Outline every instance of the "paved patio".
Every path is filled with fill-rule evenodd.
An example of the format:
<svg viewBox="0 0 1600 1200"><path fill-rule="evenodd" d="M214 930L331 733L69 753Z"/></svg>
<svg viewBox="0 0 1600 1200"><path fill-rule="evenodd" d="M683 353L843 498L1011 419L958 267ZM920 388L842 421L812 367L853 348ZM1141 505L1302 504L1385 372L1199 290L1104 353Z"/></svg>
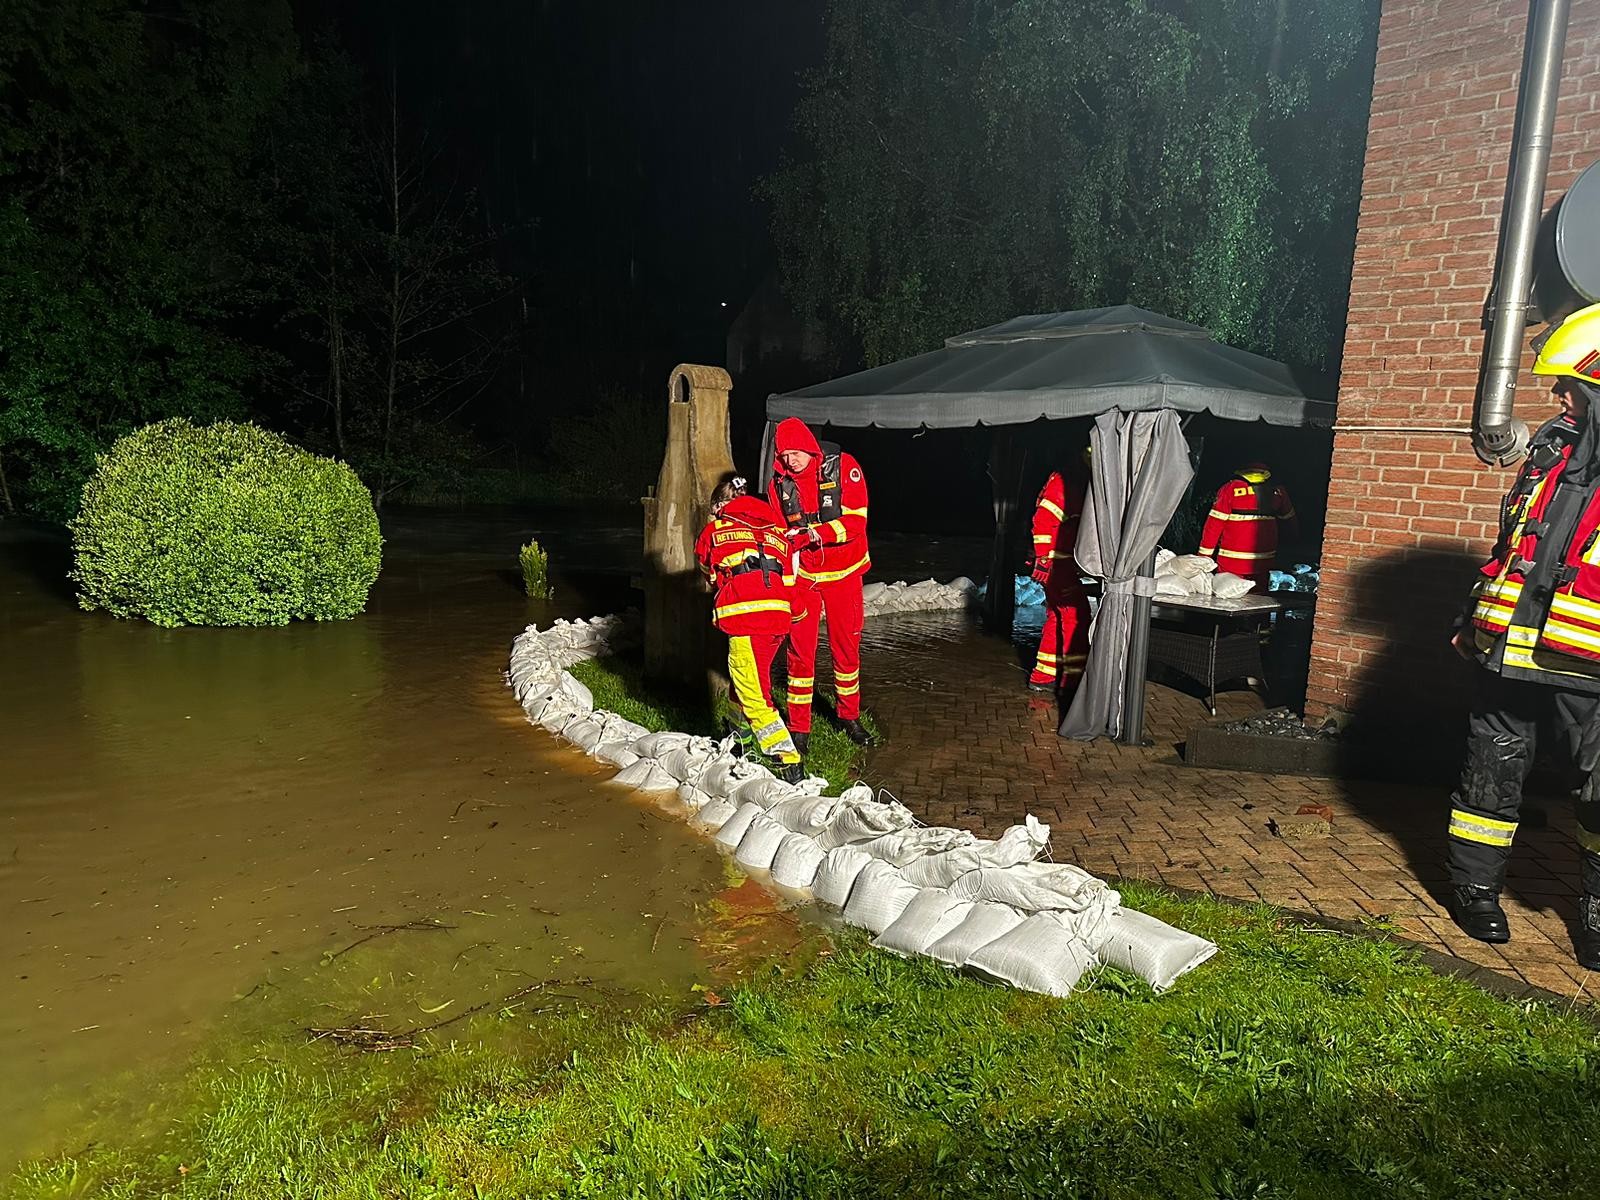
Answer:
<svg viewBox="0 0 1600 1200"><path fill-rule="evenodd" d="M867 760L866 778L888 788L924 820L992 836L1030 811L1053 826L1052 854L1098 873L1154 881L1176 888L1275 904L1340 920L1388 919L1395 931L1427 948L1560 995L1588 1000L1600 994L1600 981L1574 964L1570 931L1578 883L1570 810L1564 801L1532 799L1517 843L1505 901L1514 935L1508 946L1490 947L1461 935L1434 894L1442 889L1446 791L1364 781L1341 781L1196 769L1182 765L1177 748L1192 727L1210 719L1202 700L1154 683L1147 694L1147 749L1059 739L1055 703L1025 692L1024 650L977 633L965 615L929 614L869 621L863 646L863 695L889 740ZM1275 835L1270 826L1307 804L1328 805L1334 816L1326 834L1302 839ZM1219 696L1219 717L1240 716L1261 707L1253 693L1238 691Z"/></svg>

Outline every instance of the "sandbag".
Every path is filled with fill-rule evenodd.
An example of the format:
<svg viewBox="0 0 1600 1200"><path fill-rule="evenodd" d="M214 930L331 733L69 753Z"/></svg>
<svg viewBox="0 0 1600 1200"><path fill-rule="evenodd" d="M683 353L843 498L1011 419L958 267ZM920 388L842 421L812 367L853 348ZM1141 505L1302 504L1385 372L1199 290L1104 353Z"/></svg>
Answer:
<svg viewBox="0 0 1600 1200"><path fill-rule="evenodd" d="M950 885L951 894L958 898L1001 903L1025 911L1051 911L1059 913L1069 929L1087 942L1092 952L1098 950L1109 930L1109 918L1120 902L1120 895L1101 880L1070 864L1035 862L1000 868L986 867L963 875Z"/></svg>
<svg viewBox="0 0 1600 1200"><path fill-rule="evenodd" d="M1068 996L1095 959L1083 940L1064 927L1057 912L1039 912L984 945L968 957L965 965L987 977L1027 990L1059 997Z"/></svg>
<svg viewBox="0 0 1600 1200"><path fill-rule="evenodd" d="M914 860L903 868L907 880L923 887L947 887L963 874L984 867L1004 867L1034 860L1048 845L1050 829L1029 814L1023 824L1010 827L996 841L978 841L969 846Z"/></svg>
<svg viewBox="0 0 1600 1200"><path fill-rule="evenodd" d="M974 903L956 926L928 945L924 951L927 956L952 966L963 966L969 958L986 944L1023 922L1023 916L1002 903Z"/></svg>
<svg viewBox="0 0 1600 1200"><path fill-rule="evenodd" d="M727 798L714 797L703 807L689 816L690 825L705 833L716 833L736 814L739 806Z"/></svg>
<svg viewBox="0 0 1600 1200"><path fill-rule="evenodd" d="M661 792L676 791L679 782L669 774L661 770L654 759L640 757L636 762L620 771L614 778L614 782L644 792Z"/></svg>
<svg viewBox="0 0 1600 1200"><path fill-rule="evenodd" d="M1174 927L1147 914L1120 907L1112 916L1109 931L1099 953L1105 962L1144 978L1157 993L1171 987L1178 977L1208 960L1217 953L1218 947L1206 939Z"/></svg>
<svg viewBox="0 0 1600 1200"><path fill-rule="evenodd" d="M774 778L769 770L755 761L731 755L727 755L709 764L697 782L701 789L713 796L731 797L740 784L762 778Z"/></svg>
<svg viewBox="0 0 1600 1200"><path fill-rule="evenodd" d="M790 785L769 775L767 778L747 781L736 787L729 795L741 803L748 802L758 803L763 809L769 809L784 800L797 796L819 796L826 787L826 780L813 776L803 779L799 784Z"/></svg>
<svg viewBox="0 0 1600 1200"><path fill-rule="evenodd" d="M848 847L840 847L827 852L812 884L816 901L825 908L839 910L845 906L856 878L865 867L874 860L859 850Z"/></svg>
<svg viewBox="0 0 1600 1200"><path fill-rule="evenodd" d="M764 815L762 809L754 804L747 803L739 806L734 815L717 831L714 840L731 852L736 848L751 824L758 815Z"/></svg>
<svg viewBox="0 0 1600 1200"><path fill-rule="evenodd" d="M944 888L921 888L899 916L872 942L874 946L906 957L925 953L927 947L960 924L973 907L973 902L954 899Z"/></svg>
<svg viewBox="0 0 1600 1200"><path fill-rule="evenodd" d="M854 881L843 911L843 919L847 924L879 934L894 922L916 896L919 889L905 881L897 869L883 861L873 860L863 867Z"/></svg>
<svg viewBox="0 0 1600 1200"><path fill-rule="evenodd" d="M672 731L660 731L645 734L635 742L634 749L642 757L657 758L674 749L682 748L694 740L693 735Z"/></svg>
<svg viewBox="0 0 1600 1200"><path fill-rule="evenodd" d="M805 795L801 794L779 801L767 810L769 816L790 830L813 837L829 824L839 812L842 804L842 798Z"/></svg>
<svg viewBox="0 0 1600 1200"><path fill-rule="evenodd" d="M607 741L625 739L629 744L651 733L646 727L606 710L595 710L594 717L602 721L605 735L603 740Z"/></svg>
<svg viewBox="0 0 1600 1200"><path fill-rule="evenodd" d="M789 832L781 840L770 867L773 880L778 884L797 891L811 891L826 855L813 839L800 833Z"/></svg>
<svg viewBox="0 0 1600 1200"><path fill-rule="evenodd" d="M639 761L640 757L632 748L631 740L611 739L608 735L603 738L593 751L593 755L597 760L619 768L626 768Z"/></svg>
<svg viewBox="0 0 1600 1200"><path fill-rule="evenodd" d="M661 767L680 781L695 781L718 754L717 744L706 738L695 738L683 745L671 748L660 755L658 760Z"/></svg>
<svg viewBox="0 0 1600 1200"><path fill-rule="evenodd" d="M977 838L969 832L947 827L911 827L859 843L857 847L873 857L900 868L921 857L974 844Z"/></svg>
<svg viewBox="0 0 1600 1200"><path fill-rule="evenodd" d="M711 801L712 797L692 783L682 783L677 790L678 799L684 806L687 811L693 813L703 808Z"/></svg>
<svg viewBox="0 0 1600 1200"><path fill-rule="evenodd" d="M1254 581L1226 572L1219 572L1211 578L1211 594L1222 599L1233 599L1243 596L1253 589L1255 585Z"/></svg>
<svg viewBox="0 0 1600 1200"><path fill-rule="evenodd" d="M734 855L735 861L747 870L767 870L771 867L780 844L790 832L763 813L753 819L737 846Z"/></svg>
<svg viewBox="0 0 1600 1200"><path fill-rule="evenodd" d="M604 731L602 725L594 720L591 716L573 721L562 730L561 736L586 753L590 753L599 743Z"/></svg>
<svg viewBox="0 0 1600 1200"><path fill-rule="evenodd" d="M852 787L841 798L845 803L836 817L817 836L818 844L827 849L867 841L885 834L910 827L914 821L913 813L897 801L879 802L870 798L850 800L851 794L858 791ZM859 789L870 793L871 789Z"/></svg>

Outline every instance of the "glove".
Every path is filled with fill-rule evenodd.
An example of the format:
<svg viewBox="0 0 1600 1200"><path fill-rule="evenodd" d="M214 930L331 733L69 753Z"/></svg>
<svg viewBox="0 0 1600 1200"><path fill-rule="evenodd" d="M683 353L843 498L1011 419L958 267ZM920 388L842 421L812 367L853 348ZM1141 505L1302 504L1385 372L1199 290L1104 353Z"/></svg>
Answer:
<svg viewBox="0 0 1600 1200"><path fill-rule="evenodd" d="M805 525L787 531L787 537L791 545L801 549L818 547L822 544L820 534L814 525Z"/></svg>
<svg viewBox="0 0 1600 1200"><path fill-rule="evenodd" d="M1051 560L1041 557L1034 560L1031 575L1032 579L1042 585L1048 581L1051 568Z"/></svg>

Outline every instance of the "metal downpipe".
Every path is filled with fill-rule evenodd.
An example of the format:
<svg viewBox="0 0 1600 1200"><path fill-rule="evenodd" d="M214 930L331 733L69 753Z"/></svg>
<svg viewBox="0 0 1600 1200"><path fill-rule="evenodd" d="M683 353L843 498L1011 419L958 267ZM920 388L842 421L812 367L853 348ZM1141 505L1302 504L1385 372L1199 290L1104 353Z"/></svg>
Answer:
<svg viewBox="0 0 1600 1200"><path fill-rule="evenodd" d="M1512 418L1533 277L1534 246L1541 217L1569 12L1569 0L1533 0L1530 7L1515 133L1489 317L1486 353L1480 385L1480 399L1474 423L1474 448L1480 460L1493 465L1509 465L1523 458L1528 440L1527 425Z"/></svg>

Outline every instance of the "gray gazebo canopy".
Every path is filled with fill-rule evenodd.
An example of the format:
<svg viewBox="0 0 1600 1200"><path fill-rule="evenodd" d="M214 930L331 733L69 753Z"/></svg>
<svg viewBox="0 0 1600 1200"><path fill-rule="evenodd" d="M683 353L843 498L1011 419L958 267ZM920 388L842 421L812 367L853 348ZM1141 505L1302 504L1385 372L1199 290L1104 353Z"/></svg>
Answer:
<svg viewBox="0 0 1600 1200"><path fill-rule="evenodd" d="M1285 426L1332 425L1334 409L1322 380L1302 379L1282 363L1220 343L1204 328L1128 305L1022 317L947 339L943 348L791 392L771 395L766 406L769 424L793 415L813 425L918 429L1025 424L1034 420L1090 417L1109 410L1209 412L1221 418Z"/></svg>

